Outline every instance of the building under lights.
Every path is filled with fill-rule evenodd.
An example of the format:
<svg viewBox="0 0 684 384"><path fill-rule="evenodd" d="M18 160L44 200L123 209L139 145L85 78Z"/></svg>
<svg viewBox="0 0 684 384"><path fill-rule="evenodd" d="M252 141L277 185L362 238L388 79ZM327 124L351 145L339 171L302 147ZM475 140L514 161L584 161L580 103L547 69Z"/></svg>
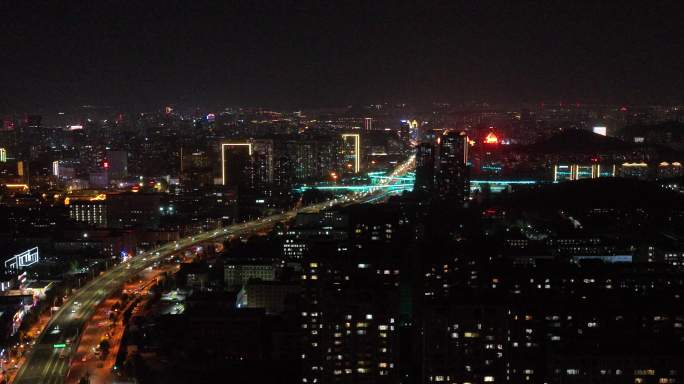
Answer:
<svg viewBox="0 0 684 384"><path fill-rule="evenodd" d="M343 163L345 167L345 171L356 174L360 172L361 166L361 153L360 134L356 133L354 134L342 134L343 144Z"/></svg>
<svg viewBox="0 0 684 384"><path fill-rule="evenodd" d="M160 220L160 195L153 193L104 193L92 194L70 195L65 199L64 204L69 208L69 215L72 220L84 223L96 228L131 229L135 228L154 229L158 228Z"/></svg>
<svg viewBox="0 0 684 384"><path fill-rule="evenodd" d="M651 174L651 169L647 163L643 162L624 162L619 168L619 173L618 171L620 177L633 178L645 180L650 178Z"/></svg>
<svg viewBox="0 0 684 384"><path fill-rule="evenodd" d="M107 204L105 199L88 199L84 200L75 200L68 205L69 209L69 215L72 220L85 223L94 227L103 228L107 227Z"/></svg>
<svg viewBox="0 0 684 384"><path fill-rule="evenodd" d="M665 161L655 164L651 164L641 161L643 162L626 162L620 165L617 172L620 177L633 178L644 180L660 179L664 179L677 177L681 177L684 173L681 162L677 161L669 162Z"/></svg>
<svg viewBox="0 0 684 384"><path fill-rule="evenodd" d="M97 193L97 190L90 193L78 194L72 194L65 198L64 203L69 211L69 217L75 221L84 223L97 228L104 228L108 226L107 215L107 195L103 193Z"/></svg>
<svg viewBox="0 0 684 384"><path fill-rule="evenodd" d="M676 161L670 163L665 161L660 162L656 168L656 178L660 179L661 178L666 178L681 177L684 173L682 168L682 164L680 162Z"/></svg>
<svg viewBox="0 0 684 384"><path fill-rule="evenodd" d="M590 179L610 177L616 177L616 166L612 165L590 164L591 165L571 164L560 164L554 166L553 175L553 182L572 181L584 179Z"/></svg>

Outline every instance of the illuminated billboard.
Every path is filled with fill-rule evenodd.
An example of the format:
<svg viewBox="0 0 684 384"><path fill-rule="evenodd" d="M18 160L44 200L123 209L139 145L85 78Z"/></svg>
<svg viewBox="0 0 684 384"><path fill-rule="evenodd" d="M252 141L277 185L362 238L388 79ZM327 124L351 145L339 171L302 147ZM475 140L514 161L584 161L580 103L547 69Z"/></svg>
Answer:
<svg viewBox="0 0 684 384"><path fill-rule="evenodd" d="M15 255L4 262L5 269L9 269L20 270L32 265L39 261L39 254L38 247L35 247Z"/></svg>
<svg viewBox="0 0 684 384"><path fill-rule="evenodd" d="M604 126L597 126L593 127L593 133L604 136L608 135L607 134L607 128Z"/></svg>

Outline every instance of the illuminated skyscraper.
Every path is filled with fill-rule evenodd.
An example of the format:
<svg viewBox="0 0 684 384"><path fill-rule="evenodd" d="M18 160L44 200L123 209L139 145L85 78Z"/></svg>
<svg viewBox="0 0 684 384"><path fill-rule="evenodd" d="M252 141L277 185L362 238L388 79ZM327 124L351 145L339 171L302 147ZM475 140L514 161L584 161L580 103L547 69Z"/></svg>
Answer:
<svg viewBox="0 0 684 384"><path fill-rule="evenodd" d="M468 159L468 138L465 132L456 133L450 131L443 135L439 139L439 155L437 181L437 193L440 199L456 201L464 201L468 198L470 189Z"/></svg>
<svg viewBox="0 0 684 384"><path fill-rule="evenodd" d="M369 131L372 130L372 118L368 117L367 117L365 118L364 119L364 124L363 126L365 131Z"/></svg>
<svg viewBox="0 0 684 384"><path fill-rule="evenodd" d="M433 145L429 143L421 143L416 148L416 177L414 187L414 191L428 193L432 192L434 188L435 166L435 149Z"/></svg>
<svg viewBox="0 0 684 384"><path fill-rule="evenodd" d="M353 173L359 173L361 167L360 164L361 160L360 158L361 154L360 147L360 134L342 134L343 142L343 150L345 155L344 157L345 165L348 171L353 171Z"/></svg>

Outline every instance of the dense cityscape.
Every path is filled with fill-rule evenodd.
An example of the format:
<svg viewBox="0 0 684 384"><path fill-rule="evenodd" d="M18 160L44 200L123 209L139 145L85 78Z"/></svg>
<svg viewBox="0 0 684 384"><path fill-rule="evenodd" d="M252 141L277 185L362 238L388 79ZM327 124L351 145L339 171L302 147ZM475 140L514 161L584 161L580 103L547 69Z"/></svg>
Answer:
<svg viewBox="0 0 684 384"><path fill-rule="evenodd" d="M601 97L583 103L578 97L502 100L496 95L452 98L422 93L418 98L373 96L373 103L339 91L345 102L305 102L293 95L295 108L264 88L264 103L191 100L165 94L151 102L134 91L124 102L97 87L98 102L84 104L71 96L49 103L45 95L9 92L0 99L0 383L60 383L428 383L681 383L684 379L684 105L680 87L672 94L663 87L661 100ZM278 19L281 11L259 7L235 10ZM15 67L0 72L28 77L32 70ZM673 66L683 64L681 50L671 54ZM6 90L19 89L20 80L8 79ZM441 27L410 31L429 36ZM81 15L97 16L98 4ZM268 27L265 34L280 34L280 27ZM614 86L614 95L633 94ZM103 87L120 87L121 78ZM446 11L436 6L428 15ZM339 63L343 74L351 64ZM93 91L83 82L83 94Z"/></svg>

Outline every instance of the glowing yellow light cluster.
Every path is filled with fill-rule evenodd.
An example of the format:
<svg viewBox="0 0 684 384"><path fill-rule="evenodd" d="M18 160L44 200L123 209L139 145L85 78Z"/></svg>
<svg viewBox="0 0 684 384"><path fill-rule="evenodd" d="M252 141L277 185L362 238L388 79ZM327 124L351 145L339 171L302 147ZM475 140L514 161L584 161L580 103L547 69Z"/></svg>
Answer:
<svg viewBox="0 0 684 384"><path fill-rule="evenodd" d="M99 194L93 197L89 198L89 201L101 201L106 200L107 197L106 194Z"/></svg>
<svg viewBox="0 0 684 384"><path fill-rule="evenodd" d="M4 185L8 188L28 189L29 188L27 184L6 184Z"/></svg>

